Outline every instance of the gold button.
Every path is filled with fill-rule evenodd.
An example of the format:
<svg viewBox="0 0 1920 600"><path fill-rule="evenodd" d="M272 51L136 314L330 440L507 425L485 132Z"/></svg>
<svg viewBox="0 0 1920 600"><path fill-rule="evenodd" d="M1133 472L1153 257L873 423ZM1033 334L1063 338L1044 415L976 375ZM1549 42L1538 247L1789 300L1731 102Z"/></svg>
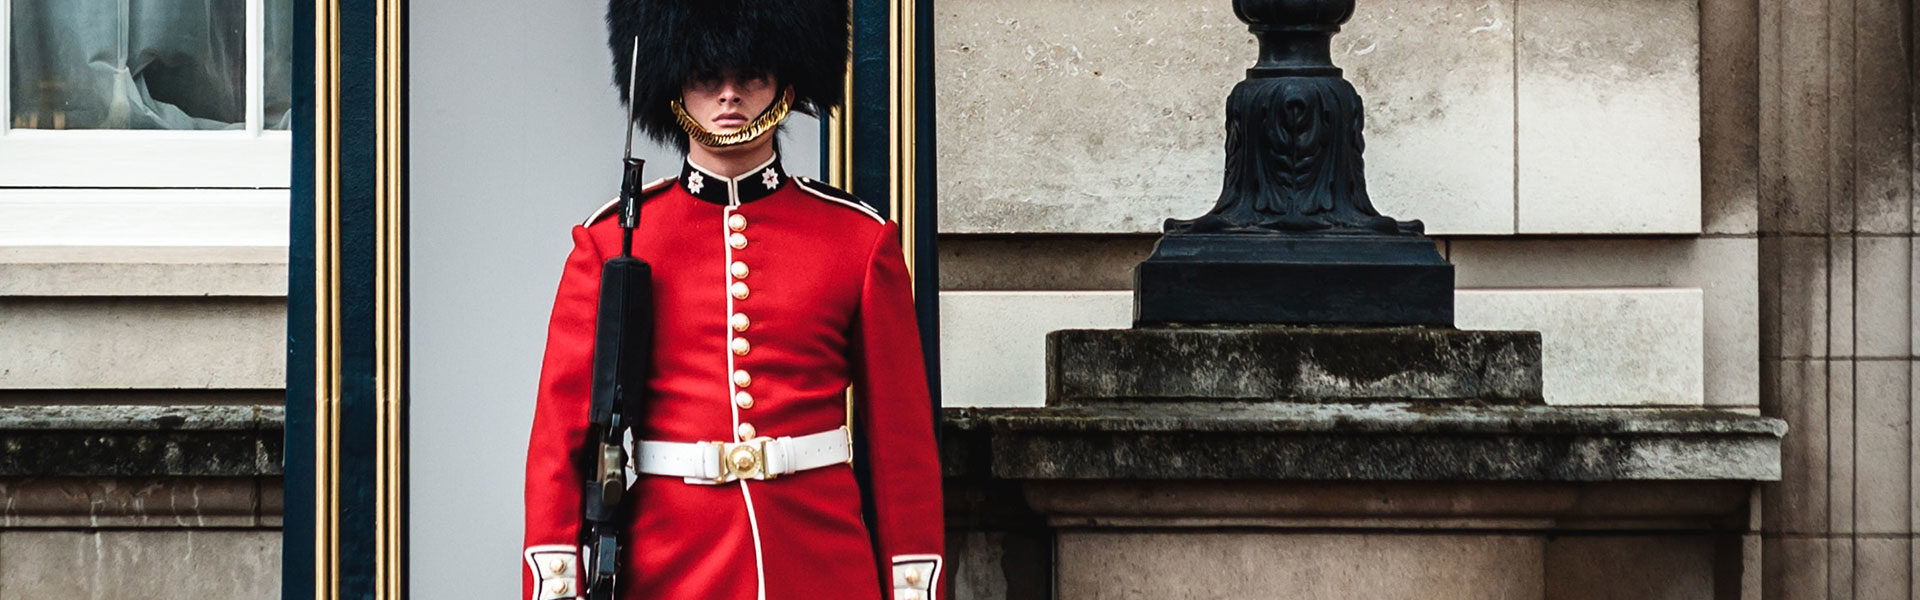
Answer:
<svg viewBox="0 0 1920 600"><path fill-rule="evenodd" d="M728 244L734 249L743 249L747 246L748 242L747 238L743 235L739 233L733 233L728 236Z"/></svg>
<svg viewBox="0 0 1920 600"><path fill-rule="evenodd" d="M735 313L729 316L729 325L735 332L744 332L750 327L750 320L744 313Z"/></svg>
<svg viewBox="0 0 1920 600"><path fill-rule="evenodd" d="M748 298L749 294L749 288L745 283L736 281L729 286L730 293L733 298L741 300Z"/></svg>
<svg viewBox="0 0 1920 600"><path fill-rule="evenodd" d="M744 216L735 212L729 216L727 220L727 225L732 231L739 232L744 230L747 226L747 222Z"/></svg>
<svg viewBox="0 0 1920 600"><path fill-rule="evenodd" d="M903 579L910 585L918 586L922 578L922 574L918 568L908 567L904 569Z"/></svg>
<svg viewBox="0 0 1920 600"><path fill-rule="evenodd" d="M737 261L730 263L729 270L730 275L737 279L743 279L749 276L749 268L744 262Z"/></svg>
<svg viewBox="0 0 1920 600"><path fill-rule="evenodd" d="M567 564L564 559L554 559L548 562L548 570L555 575L561 575L565 574Z"/></svg>
<svg viewBox="0 0 1920 600"><path fill-rule="evenodd" d="M569 594L571 590L568 580L554 580L549 586L551 595L556 596L565 596Z"/></svg>
<svg viewBox="0 0 1920 600"><path fill-rule="evenodd" d="M745 356L751 351L751 345L746 339L735 337L730 343L730 348L733 353L740 356Z"/></svg>
<svg viewBox="0 0 1920 600"><path fill-rule="evenodd" d="M753 397L747 391L737 391L733 398L734 403L741 409L749 409L753 407L754 403Z"/></svg>
<svg viewBox="0 0 1920 600"><path fill-rule="evenodd" d="M749 373L744 370L736 370L731 374L731 379L735 386L742 388L750 387L752 379Z"/></svg>
<svg viewBox="0 0 1920 600"><path fill-rule="evenodd" d="M752 424L743 422L738 425L736 432L739 439L743 441L752 439L757 437L757 430Z"/></svg>

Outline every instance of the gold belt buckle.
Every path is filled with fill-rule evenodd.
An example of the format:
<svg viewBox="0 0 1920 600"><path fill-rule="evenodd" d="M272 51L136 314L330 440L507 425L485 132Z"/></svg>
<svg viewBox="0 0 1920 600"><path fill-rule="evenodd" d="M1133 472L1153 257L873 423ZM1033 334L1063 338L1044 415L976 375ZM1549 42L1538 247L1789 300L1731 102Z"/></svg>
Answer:
<svg viewBox="0 0 1920 600"><path fill-rule="evenodd" d="M722 482L733 479L746 479L767 480L775 477L765 471L766 444L772 440L768 437L759 437L742 442L734 443L715 442L720 448L723 469Z"/></svg>

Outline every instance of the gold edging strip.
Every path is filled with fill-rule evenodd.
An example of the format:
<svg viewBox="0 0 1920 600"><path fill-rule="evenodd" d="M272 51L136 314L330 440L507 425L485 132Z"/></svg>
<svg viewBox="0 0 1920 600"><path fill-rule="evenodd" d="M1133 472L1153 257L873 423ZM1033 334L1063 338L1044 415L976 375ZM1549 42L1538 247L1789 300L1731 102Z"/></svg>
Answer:
<svg viewBox="0 0 1920 600"><path fill-rule="evenodd" d="M338 439L340 372L340 353L338 231L338 140L340 28L338 0L315 0L315 91L314 95L315 169L314 195L315 241L315 404L314 561L315 596L317 600L338 600L339 531L338 516Z"/></svg>
<svg viewBox="0 0 1920 600"><path fill-rule="evenodd" d="M402 432L404 366L403 277L404 202L403 177L403 58L402 0L379 0L375 10L380 29L376 36L375 179L375 376L376 445L375 578L374 597L378 600L404 599L403 573L404 483Z"/></svg>
<svg viewBox="0 0 1920 600"><path fill-rule="evenodd" d="M917 270L916 207L917 192L916 163L917 152L916 119L916 0L893 0L889 17L890 41L889 64L889 159L891 204L890 216L902 229L902 247L910 277ZM915 295L920 291L914 281Z"/></svg>

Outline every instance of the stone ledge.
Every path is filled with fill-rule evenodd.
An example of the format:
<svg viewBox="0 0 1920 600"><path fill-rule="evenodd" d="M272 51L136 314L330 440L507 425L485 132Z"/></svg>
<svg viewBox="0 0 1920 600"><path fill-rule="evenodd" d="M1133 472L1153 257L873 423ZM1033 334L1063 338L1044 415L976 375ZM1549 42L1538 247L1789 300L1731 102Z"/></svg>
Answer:
<svg viewBox="0 0 1920 600"><path fill-rule="evenodd" d="M272 476L282 474L284 407L272 406L65 406L24 406L0 408L0 477Z"/></svg>
<svg viewBox="0 0 1920 600"><path fill-rule="evenodd" d="M1227 480L1392 481L1777 481L1780 477L1780 441L1786 426L1781 420L1709 410L1648 410L1547 407L1483 407L1388 403L1359 405L1191 403L1115 404L1096 406L949 410L950 430L962 433L954 442L971 439L971 448L949 448L948 469L984 464L995 478L1023 480Z"/></svg>
<svg viewBox="0 0 1920 600"><path fill-rule="evenodd" d="M285 297L287 286L287 247L281 246L167 247L39 246L0 246L0 296L33 297Z"/></svg>

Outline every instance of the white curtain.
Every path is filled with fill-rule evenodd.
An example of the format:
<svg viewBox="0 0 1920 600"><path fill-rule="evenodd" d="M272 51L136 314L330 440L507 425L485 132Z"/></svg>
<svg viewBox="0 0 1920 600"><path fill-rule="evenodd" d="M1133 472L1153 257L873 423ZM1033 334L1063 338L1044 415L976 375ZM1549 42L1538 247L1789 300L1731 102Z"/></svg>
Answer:
<svg viewBox="0 0 1920 600"><path fill-rule="evenodd" d="M244 0L12 0L10 43L11 121L16 128L61 129L234 129L246 127L246 17ZM269 109L267 124L284 123L288 93L263 97ZM279 61L288 61L291 23L279 24ZM272 67L275 40L269 40L269 79L277 75L286 86L288 66ZM283 0L269 1L280 5L279 20L291 20ZM278 115L271 110L278 100Z"/></svg>

